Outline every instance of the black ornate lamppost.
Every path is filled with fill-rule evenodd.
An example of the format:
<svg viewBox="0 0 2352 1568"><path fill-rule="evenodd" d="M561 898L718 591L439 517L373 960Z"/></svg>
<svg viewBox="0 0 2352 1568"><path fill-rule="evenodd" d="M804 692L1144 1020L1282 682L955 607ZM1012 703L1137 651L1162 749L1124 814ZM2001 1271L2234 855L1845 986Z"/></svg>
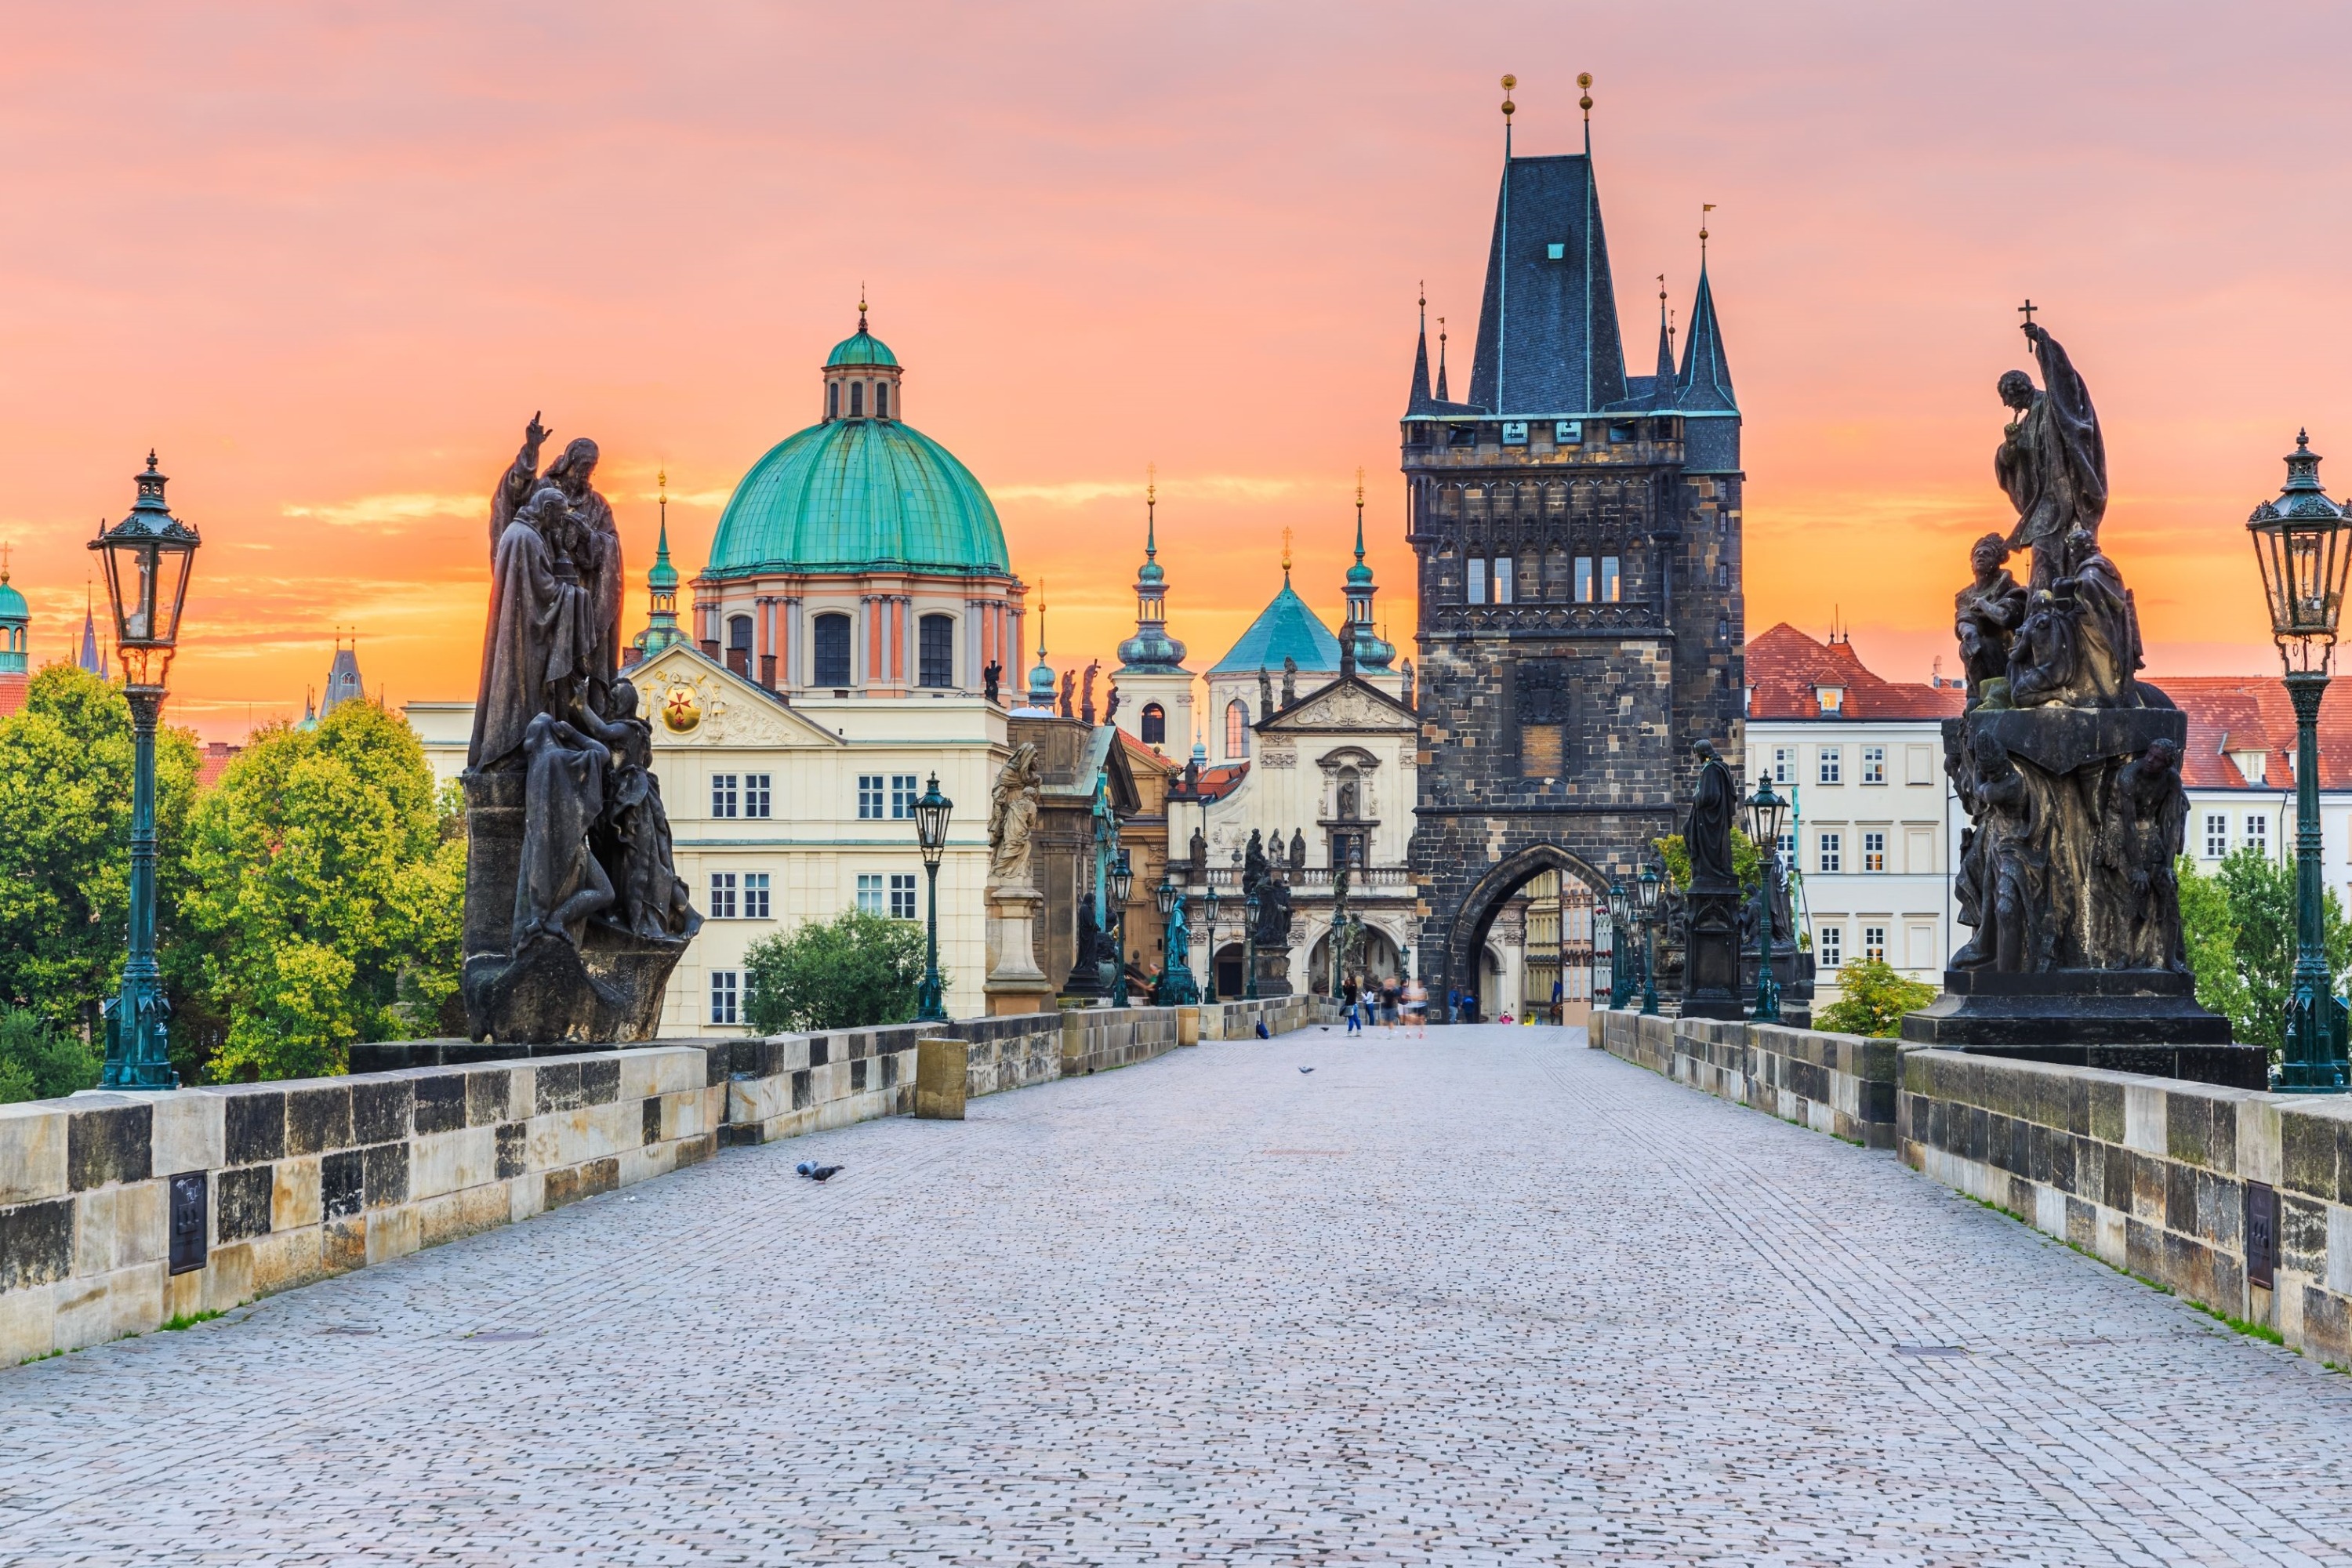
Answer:
<svg viewBox="0 0 2352 1568"><path fill-rule="evenodd" d="M2281 1060L2274 1071L2274 1088L2286 1092L2343 1092L2347 1087L2347 1007L2335 994L2323 937L2322 839L2318 810L2319 765L2316 722L2330 671L2352 545L2345 509L2328 498L2315 477L2320 456L2308 451L2307 435L2299 432L2296 450L2285 458L2289 477L2278 499L2259 503L2247 522L2262 572L2275 639L2297 725L2297 952Z"/></svg>
<svg viewBox="0 0 2352 1568"><path fill-rule="evenodd" d="M918 1022L948 1022L950 1017L943 1005L942 985L937 962L937 874L943 851L952 803L940 793L936 773L930 775L927 791L914 805L918 837L929 880L929 899L926 973L919 994Z"/></svg>
<svg viewBox="0 0 2352 1568"><path fill-rule="evenodd" d="M127 958L118 996L106 1004L106 1050L101 1087L123 1089L170 1089L179 1083L168 1055L168 1005L154 952L156 842L154 738L198 536L197 530L172 516L163 497L166 483L152 450L145 471L136 476L137 496L130 514L110 529L103 529L89 547L103 560L135 745Z"/></svg>
<svg viewBox="0 0 2352 1568"><path fill-rule="evenodd" d="M1747 802L1749 836L1763 850L1761 912L1758 926L1759 936L1759 965L1758 987L1752 1017L1757 1022L1780 1022L1780 987L1772 972L1773 911L1779 889L1778 844L1790 803L1774 794L1769 778L1760 779L1755 795Z"/></svg>
<svg viewBox="0 0 2352 1568"><path fill-rule="evenodd" d="M1259 899L1256 891L1251 890L1244 897L1245 924L1243 945L1244 970L1244 1001L1258 999L1255 957L1257 950L1257 923Z"/></svg>
<svg viewBox="0 0 2352 1568"><path fill-rule="evenodd" d="M1216 985L1218 924L1218 895L1215 883L1212 879L1205 887L1207 952L1204 968L1206 976L1202 993L1203 1005L1213 1005L1219 1001Z"/></svg>
<svg viewBox="0 0 2352 1568"><path fill-rule="evenodd" d="M1115 935L1113 944L1116 963L1110 1001L1112 1005L1125 1007L1130 1005L1125 941L1126 937L1127 902L1131 890L1132 872L1129 851L1121 847L1110 864L1109 890L1115 912Z"/></svg>
<svg viewBox="0 0 2352 1568"><path fill-rule="evenodd" d="M1644 933L1642 1014L1654 1016L1659 1011L1659 1000L1654 982L1654 933L1659 914L1662 880L1654 865L1645 865L1636 883L1635 906Z"/></svg>
<svg viewBox="0 0 2352 1568"><path fill-rule="evenodd" d="M1610 1007L1622 1010L1631 997L1637 958L1631 945L1633 926L1633 898L1622 880L1613 880L1603 897L1611 924L1612 984Z"/></svg>
<svg viewBox="0 0 2352 1568"><path fill-rule="evenodd" d="M1163 1005L1192 1006L1200 1002L1200 993L1191 968L1189 932L1184 889L1170 876L1155 888L1155 900L1166 924L1163 971L1157 999Z"/></svg>

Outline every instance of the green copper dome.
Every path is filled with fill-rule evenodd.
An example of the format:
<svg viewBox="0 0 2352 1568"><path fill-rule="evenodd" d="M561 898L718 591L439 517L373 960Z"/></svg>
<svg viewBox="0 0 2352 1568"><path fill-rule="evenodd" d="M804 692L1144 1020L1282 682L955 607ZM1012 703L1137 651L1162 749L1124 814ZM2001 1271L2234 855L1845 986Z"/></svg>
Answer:
<svg viewBox="0 0 2352 1568"><path fill-rule="evenodd" d="M824 362L827 368L841 366L878 366L898 367L898 363L890 349L869 332L861 315L858 331L835 346Z"/></svg>
<svg viewBox="0 0 2352 1568"><path fill-rule="evenodd" d="M902 567L963 575L1010 575L1009 552L995 509L976 478L948 450L902 422L849 418L818 424L784 439L757 461L736 488L718 522L707 572L715 578L773 572L859 572L879 567Z"/></svg>
<svg viewBox="0 0 2352 1568"><path fill-rule="evenodd" d="M7 573L0 569L0 622L29 623L29 609L27 602L22 595L10 584Z"/></svg>

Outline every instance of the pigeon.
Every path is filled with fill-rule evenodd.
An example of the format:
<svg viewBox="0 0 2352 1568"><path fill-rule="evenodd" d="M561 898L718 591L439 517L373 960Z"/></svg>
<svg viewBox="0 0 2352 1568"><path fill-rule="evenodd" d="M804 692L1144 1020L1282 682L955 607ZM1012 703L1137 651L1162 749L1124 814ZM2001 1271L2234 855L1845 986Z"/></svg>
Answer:
<svg viewBox="0 0 2352 1568"><path fill-rule="evenodd" d="M815 1165L807 1173L810 1179L821 1184L825 1182L842 1171L844 1167L837 1165Z"/></svg>
<svg viewBox="0 0 2352 1568"><path fill-rule="evenodd" d="M1310 1073L1316 1069L1311 1067L1307 1067L1301 1066L1298 1070L1303 1074Z"/></svg>

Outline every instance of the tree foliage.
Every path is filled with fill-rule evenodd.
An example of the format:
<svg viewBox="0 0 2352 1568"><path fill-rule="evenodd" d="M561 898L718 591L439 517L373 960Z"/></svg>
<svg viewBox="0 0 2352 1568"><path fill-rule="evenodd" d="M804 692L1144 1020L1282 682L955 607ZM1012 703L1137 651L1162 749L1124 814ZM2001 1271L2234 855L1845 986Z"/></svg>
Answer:
<svg viewBox="0 0 2352 1568"><path fill-rule="evenodd" d="M77 1030L54 1027L28 1009L11 1008L0 1013L0 1103L58 1098L97 1086L102 1067L102 1050L85 1044Z"/></svg>
<svg viewBox="0 0 2352 1568"><path fill-rule="evenodd" d="M0 722L0 1003L96 1037L98 1004L118 987L127 941L130 819L133 802L131 721L121 689L72 666L50 665L32 676L20 711ZM159 844L158 942L164 946L173 936L179 860L197 768L196 746L188 731L165 727L155 739Z"/></svg>
<svg viewBox="0 0 2352 1568"><path fill-rule="evenodd" d="M2283 1046L2285 1007L2292 992L2296 940L2294 862L2273 859L2265 850L2243 846L2207 876L2186 856L2178 860L2184 940L2200 1004L2230 1018L2235 1039L2263 1046L2275 1057ZM2352 929L2333 889L2323 889L2322 932L2330 974L2338 985L2352 960Z"/></svg>
<svg viewBox="0 0 2352 1568"><path fill-rule="evenodd" d="M344 701L310 731L280 725L260 731L190 815L182 912L208 1001L226 1021L226 1037L204 1074L215 1081L341 1072L351 1043L444 1033L457 987L465 851L461 820L437 795L419 742L404 722L370 701Z"/></svg>
<svg viewBox="0 0 2352 1568"><path fill-rule="evenodd" d="M759 1032L812 1031L898 1024L913 1020L925 966L926 939L922 926L851 909L828 922L805 924L789 935L772 936L752 943L744 958L746 1021Z"/></svg>
<svg viewBox="0 0 2352 1568"><path fill-rule="evenodd" d="M1743 896L1754 893L1763 880L1763 858L1759 847L1740 828L1735 826L1730 832L1733 868ZM1665 865L1668 883L1676 891L1687 890L1691 876L1689 856L1683 834L1671 834L1653 841Z"/></svg>
<svg viewBox="0 0 2352 1568"><path fill-rule="evenodd" d="M1843 964L1836 974L1841 1000L1814 1014L1814 1027L1828 1031L1882 1037L1897 1036L1905 1014L1930 1005L1938 995L1935 987L1907 978L1883 959L1866 958Z"/></svg>

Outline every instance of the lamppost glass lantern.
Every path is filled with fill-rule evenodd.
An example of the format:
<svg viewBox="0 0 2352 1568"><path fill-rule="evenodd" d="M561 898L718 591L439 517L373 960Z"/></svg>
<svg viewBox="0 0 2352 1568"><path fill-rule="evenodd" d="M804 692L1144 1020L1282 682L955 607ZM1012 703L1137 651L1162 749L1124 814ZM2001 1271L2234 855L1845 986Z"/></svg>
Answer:
<svg viewBox="0 0 2352 1568"><path fill-rule="evenodd" d="M1655 927L1661 899L1662 880L1654 863L1643 867L1636 885L1636 906L1643 932L1644 946L1642 1014L1654 1016L1659 1013L1659 1000L1654 981L1654 944Z"/></svg>
<svg viewBox="0 0 2352 1568"><path fill-rule="evenodd" d="M1212 879L1205 887L1207 953L1204 968L1206 978L1202 997L1204 1004L1213 1005L1219 1001L1216 984L1219 900L1216 883Z"/></svg>
<svg viewBox="0 0 2352 1568"><path fill-rule="evenodd" d="M108 1089L165 1089L178 1086L168 1055L168 1006L154 953L156 843L154 738L199 534L170 513L163 496L166 482L152 449L145 471L135 477L137 493L131 511L111 529L102 529L89 547L103 560L134 742L128 952L119 994L105 1004L106 1052L101 1084Z"/></svg>
<svg viewBox="0 0 2352 1568"><path fill-rule="evenodd" d="M2346 1003L2336 995L2323 936L2322 836L2318 807L2319 762L2316 723L2329 678L2352 547L2345 510L2327 496L2315 476L2320 457L2309 450L2307 434L2298 432L2296 450L2284 458L2289 476L2277 500L2259 502L2248 520L2297 729L2297 954L2274 1088L2288 1092L2342 1092L2347 1086L2347 1019Z"/></svg>
<svg viewBox="0 0 2352 1568"><path fill-rule="evenodd" d="M1622 1008L1631 994L1635 956L1629 944L1632 935L1632 896L1621 879L1613 879L1603 896L1611 924L1611 963L1612 966L1611 1007Z"/></svg>
<svg viewBox="0 0 2352 1568"><path fill-rule="evenodd" d="M1759 957L1758 989L1752 1017L1758 1022L1780 1022L1780 988L1772 972L1773 914L1780 886L1778 846L1790 803L1774 794L1769 777L1759 781L1756 793L1747 803L1750 837L1762 849L1762 892L1759 924Z"/></svg>
<svg viewBox="0 0 2352 1568"><path fill-rule="evenodd" d="M1171 914L1175 907L1178 889L1172 879L1164 879L1153 890L1155 905L1163 919Z"/></svg>
<svg viewBox="0 0 2352 1568"><path fill-rule="evenodd" d="M1112 906L1111 912L1114 931L1115 971L1112 984L1112 1004L1120 1007L1129 1005L1126 938L1127 906L1132 885L1132 869L1128 849L1120 847L1109 866L1108 889Z"/></svg>
<svg viewBox="0 0 2352 1568"><path fill-rule="evenodd" d="M945 1022L950 1019L943 1004L942 986L937 963L937 874L945 846L952 802L940 793L936 773L930 775L926 792L913 805L919 842L927 874L929 894L926 972L919 994L918 1022Z"/></svg>

